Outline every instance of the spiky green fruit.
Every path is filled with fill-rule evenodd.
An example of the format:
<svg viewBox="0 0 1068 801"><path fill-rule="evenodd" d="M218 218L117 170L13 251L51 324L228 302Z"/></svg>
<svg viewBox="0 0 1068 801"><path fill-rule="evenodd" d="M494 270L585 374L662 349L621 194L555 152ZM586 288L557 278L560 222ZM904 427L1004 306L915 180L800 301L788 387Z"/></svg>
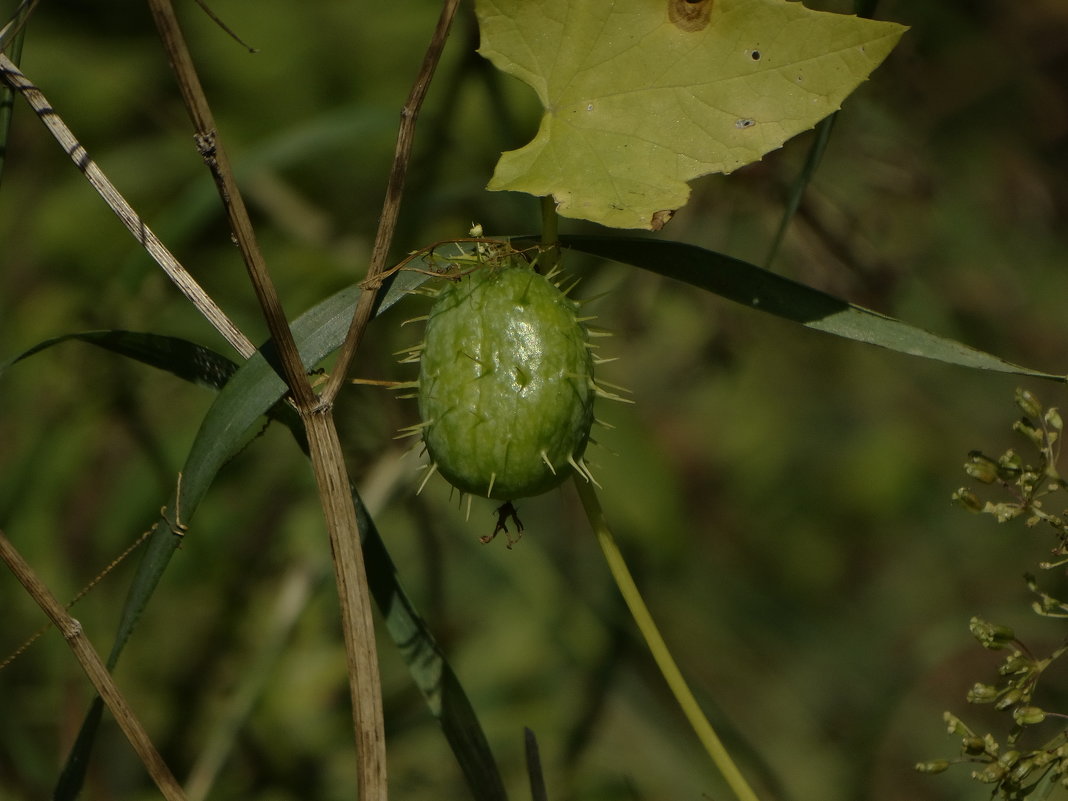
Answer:
<svg viewBox="0 0 1068 801"><path fill-rule="evenodd" d="M587 331L576 315L578 305L516 255L485 265L446 281L429 315L421 358L418 395L424 441L433 466L453 485L464 492L504 500L533 496L557 486L576 469L586 472L581 460L592 424L595 390Z"/></svg>

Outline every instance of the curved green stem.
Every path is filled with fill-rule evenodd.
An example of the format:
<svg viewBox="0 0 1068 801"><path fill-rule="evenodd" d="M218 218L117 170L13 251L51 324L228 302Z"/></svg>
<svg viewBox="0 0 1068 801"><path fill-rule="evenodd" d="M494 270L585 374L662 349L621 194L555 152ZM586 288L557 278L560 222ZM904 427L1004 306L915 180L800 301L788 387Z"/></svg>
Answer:
<svg viewBox="0 0 1068 801"><path fill-rule="evenodd" d="M574 482L591 526L596 534L612 575L665 680L708 754L739 801L760 801L745 779L701 709L672 656L643 600L606 521L593 485L576 475Z"/></svg>

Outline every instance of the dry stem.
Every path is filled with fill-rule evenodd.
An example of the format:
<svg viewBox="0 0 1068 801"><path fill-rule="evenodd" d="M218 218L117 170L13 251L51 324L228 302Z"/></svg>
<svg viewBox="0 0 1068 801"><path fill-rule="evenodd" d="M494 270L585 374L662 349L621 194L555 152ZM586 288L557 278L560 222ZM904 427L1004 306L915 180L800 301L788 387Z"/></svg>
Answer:
<svg viewBox="0 0 1068 801"><path fill-rule="evenodd" d="M299 407L312 408L317 402L307 377L274 285L269 275L244 202L238 189L209 106L175 15L170 0L149 0L149 5L162 41L176 76L183 99L194 126L194 138L198 149L217 185L236 242L240 250L280 359L284 378Z"/></svg>
<svg viewBox="0 0 1068 801"><path fill-rule="evenodd" d="M111 712L165 798L171 801L185 801L185 794L149 738L148 734L116 685L100 657L84 634L80 623L69 615L65 609L35 574L30 566L0 530L0 557L31 596L61 633L84 671Z"/></svg>
<svg viewBox="0 0 1068 801"><path fill-rule="evenodd" d="M328 383L322 392L323 404L330 405L345 382L346 375L371 317L390 249L397 221L413 144L416 122L444 47L460 0L445 0L444 4L419 72L400 115L401 119L394 157L368 272L362 284L364 289L359 298L353 318Z"/></svg>
<svg viewBox="0 0 1068 801"><path fill-rule="evenodd" d="M149 228L91 158L42 93L4 53L0 52L0 81L23 96L42 122L90 183L125 226L182 292L238 353L247 358L257 351L254 346Z"/></svg>
<svg viewBox="0 0 1068 801"><path fill-rule="evenodd" d="M349 481L330 406L320 403L310 384L279 299L258 246L251 223L224 150L208 104L169 0L148 0L194 126L197 146L215 181L281 361L283 375L304 423L323 511L332 546L348 666L358 768L357 793L361 801L384 801L387 796L385 736L375 638L358 525L349 487Z"/></svg>
<svg viewBox="0 0 1068 801"><path fill-rule="evenodd" d="M367 276L339 361L322 398L317 398L308 379L279 299L269 275L204 94L169 0L148 1L194 126L197 147L217 186L279 356L283 375L305 425L324 514L331 539L348 659L359 768L358 796L361 800L380 801L387 798L383 715L375 643L358 527L345 466L332 415L332 404L370 320L392 242L414 139L415 123L443 49L459 0L446 0L416 81L402 110L395 155ZM5 55L0 52L0 80L24 96L67 153L126 226L176 284L242 356L250 357L256 350L136 214L54 112L45 98ZM60 626L74 647L80 640L76 623L67 617L71 627ZM141 757L152 772L158 756L147 752Z"/></svg>

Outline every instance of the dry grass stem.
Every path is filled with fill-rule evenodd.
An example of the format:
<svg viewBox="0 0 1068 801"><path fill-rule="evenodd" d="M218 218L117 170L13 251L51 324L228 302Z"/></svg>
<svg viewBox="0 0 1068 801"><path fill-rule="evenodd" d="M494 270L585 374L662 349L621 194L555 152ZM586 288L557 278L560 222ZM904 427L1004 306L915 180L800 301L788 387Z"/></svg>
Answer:
<svg viewBox="0 0 1068 801"><path fill-rule="evenodd" d="M41 608L61 633L84 671L111 712L167 801L185 801L185 794L149 738L148 734L116 685L101 659L84 634L80 623L69 615L60 603L40 580L0 529L0 556L27 592Z"/></svg>
<svg viewBox="0 0 1068 801"><path fill-rule="evenodd" d="M0 52L0 80L11 89L23 96L45 126L93 187L136 239L179 289L236 351L246 358L256 352L256 348L149 228L91 158L42 93L4 53Z"/></svg>
<svg viewBox="0 0 1068 801"><path fill-rule="evenodd" d="M255 237L253 227L226 156L212 114L169 0L148 0L152 13L194 126L198 148L215 181L250 278L279 355L283 374L304 424L326 526L330 536L347 658L357 760L357 796L363 801L384 801L388 796L384 723L374 628L357 519L350 492L348 475L329 404L319 402L306 373L290 328Z"/></svg>
<svg viewBox="0 0 1068 801"><path fill-rule="evenodd" d="M285 380L298 406L311 409L318 403L307 377L275 287L270 277L241 194L238 189L211 111L171 4L168 0L148 0L161 39L175 74L185 105L193 123L196 146L216 183L236 242L239 248L279 356Z"/></svg>

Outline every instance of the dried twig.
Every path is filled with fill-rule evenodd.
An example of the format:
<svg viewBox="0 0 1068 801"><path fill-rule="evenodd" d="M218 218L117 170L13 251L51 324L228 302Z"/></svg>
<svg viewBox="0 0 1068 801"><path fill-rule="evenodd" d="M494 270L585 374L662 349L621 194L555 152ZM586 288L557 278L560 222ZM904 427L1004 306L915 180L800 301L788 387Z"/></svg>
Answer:
<svg viewBox="0 0 1068 801"><path fill-rule="evenodd" d="M316 402L273 282L268 272L242 197L238 189L210 109L171 4L168 0L149 0L149 5L163 44L177 79L180 91L194 126L196 146L215 180L227 214L235 241L239 248L281 361L283 377L300 408L313 408Z"/></svg>
<svg viewBox="0 0 1068 801"><path fill-rule="evenodd" d="M99 656L84 634L80 623L69 615L64 608L35 574L30 566L0 530L0 557L31 596L61 633L84 671L109 709L167 801L185 801L185 794L149 738L148 734L116 685Z"/></svg>
<svg viewBox="0 0 1068 801"><path fill-rule="evenodd" d="M330 405L345 382L347 372L372 315L375 301L386 264L396 226L414 139L415 125L448 36L449 30L460 0L445 0L444 4L419 72L401 112L401 120L394 158L367 275L362 283L366 290L361 294L348 332L329 380L321 395L323 405Z"/></svg>
<svg viewBox="0 0 1068 801"><path fill-rule="evenodd" d="M227 159L208 104L169 0L148 0L195 128L197 146L215 181L263 313L278 350L283 373L304 424L325 521L330 536L347 658L357 757L358 797L363 801L384 801L387 797L385 734L375 637L358 524L349 487L349 480L330 405L320 403L310 384L275 289L258 246L250 220Z"/></svg>

